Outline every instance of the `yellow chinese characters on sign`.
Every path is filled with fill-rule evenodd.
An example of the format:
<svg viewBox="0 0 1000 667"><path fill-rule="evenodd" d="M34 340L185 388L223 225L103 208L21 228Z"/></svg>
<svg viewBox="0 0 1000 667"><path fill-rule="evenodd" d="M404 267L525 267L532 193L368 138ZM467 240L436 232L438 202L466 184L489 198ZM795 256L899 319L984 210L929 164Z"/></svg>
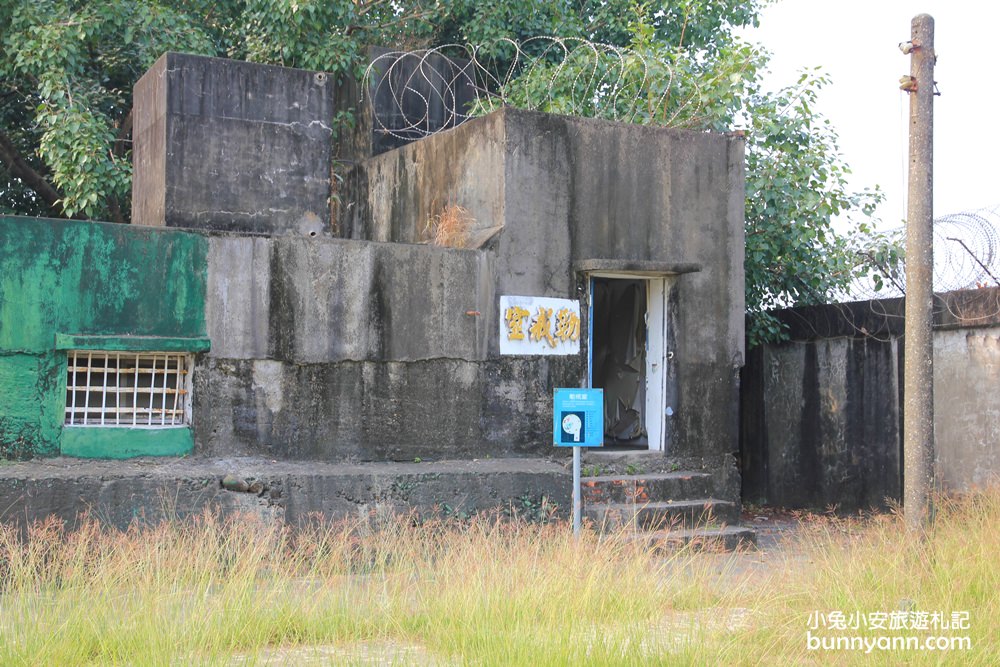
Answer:
<svg viewBox="0 0 1000 667"><path fill-rule="evenodd" d="M579 352L579 342L581 330L579 302L575 300L535 297L501 296L500 311L501 316L500 349L501 354L533 355L574 354Z"/></svg>
<svg viewBox="0 0 1000 667"><path fill-rule="evenodd" d="M578 341L580 334L580 320L578 312L572 310L568 308L563 308L557 312L556 317L555 330L554 337L563 342L570 341Z"/></svg>
<svg viewBox="0 0 1000 667"><path fill-rule="evenodd" d="M551 333L552 324L551 326L552 309L548 308L538 307L536 316L529 331L531 341L538 342L544 340L552 347L556 347L556 342Z"/></svg>
<svg viewBox="0 0 1000 667"><path fill-rule="evenodd" d="M504 311L504 316L507 326L508 339L517 341L526 339L524 331L525 322L530 315L529 311L518 306L510 306Z"/></svg>

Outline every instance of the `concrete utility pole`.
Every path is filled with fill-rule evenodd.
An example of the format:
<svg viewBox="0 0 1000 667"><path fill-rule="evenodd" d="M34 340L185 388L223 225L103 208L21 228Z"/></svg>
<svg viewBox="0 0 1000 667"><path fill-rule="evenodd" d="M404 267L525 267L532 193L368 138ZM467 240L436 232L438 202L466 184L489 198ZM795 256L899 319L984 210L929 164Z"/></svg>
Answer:
<svg viewBox="0 0 1000 667"><path fill-rule="evenodd" d="M904 512L907 528L912 532L920 532L932 519L931 494L934 487L933 349L932 326L933 284L933 215L932 194L934 65L936 60L933 41L934 21L930 15L920 13L911 20L911 41L900 44L902 52L911 56L911 74L903 78L901 88L910 94L910 107L908 205L906 230L906 286L905 309L904 402Z"/></svg>

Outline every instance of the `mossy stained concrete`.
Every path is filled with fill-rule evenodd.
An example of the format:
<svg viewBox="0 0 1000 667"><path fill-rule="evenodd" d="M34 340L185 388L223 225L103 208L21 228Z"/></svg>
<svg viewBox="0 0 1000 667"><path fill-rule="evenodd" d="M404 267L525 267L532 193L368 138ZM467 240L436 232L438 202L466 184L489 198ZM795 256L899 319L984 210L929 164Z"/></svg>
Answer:
<svg viewBox="0 0 1000 667"><path fill-rule="evenodd" d="M165 338L184 348L183 339L194 339L192 352L205 347L205 298L207 275L207 240L199 234L79 221L0 217L0 440L0 456L7 458L58 454L63 444L67 345L78 340L103 340L109 350L157 349ZM89 455L120 456L121 435L107 429L108 439L90 436ZM174 444L192 439L187 428L187 438L177 434L166 439ZM191 450L189 446L168 448L174 455ZM163 452L163 443L157 443L157 451Z"/></svg>
<svg viewBox="0 0 1000 667"><path fill-rule="evenodd" d="M466 515L504 507L516 512L542 514L542 503L564 516L570 507L572 477L565 464L551 460L518 458L400 463L339 464L315 461L274 461L262 458L138 458L127 461L90 460L56 457L0 465L0 522L11 522L24 529L32 522L54 515L72 528L86 515L122 529L133 521L150 523L193 516L208 510L222 514L249 513L294 524L321 516L327 519L353 519L413 511L432 516ZM242 493L223 489L221 481L227 474L262 484L260 493Z"/></svg>

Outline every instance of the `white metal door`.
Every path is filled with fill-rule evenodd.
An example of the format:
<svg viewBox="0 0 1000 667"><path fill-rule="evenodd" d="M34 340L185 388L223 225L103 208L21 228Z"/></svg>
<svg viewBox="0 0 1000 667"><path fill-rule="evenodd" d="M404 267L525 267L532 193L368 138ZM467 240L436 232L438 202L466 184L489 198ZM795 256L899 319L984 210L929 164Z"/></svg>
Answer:
<svg viewBox="0 0 1000 667"><path fill-rule="evenodd" d="M650 451L663 451L665 436L665 405L664 401L666 389L666 300L665 278L652 278L647 280L647 312L646 394L645 417Z"/></svg>
<svg viewBox="0 0 1000 667"><path fill-rule="evenodd" d="M596 273L591 275L589 304L588 385L594 386L593 370L594 338L594 278L608 278L628 280L644 280L646 284L646 346L644 424L648 439L648 446L651 451L664 451L666 422L665 407L666 385L666 278L610 273Z"/></svg>

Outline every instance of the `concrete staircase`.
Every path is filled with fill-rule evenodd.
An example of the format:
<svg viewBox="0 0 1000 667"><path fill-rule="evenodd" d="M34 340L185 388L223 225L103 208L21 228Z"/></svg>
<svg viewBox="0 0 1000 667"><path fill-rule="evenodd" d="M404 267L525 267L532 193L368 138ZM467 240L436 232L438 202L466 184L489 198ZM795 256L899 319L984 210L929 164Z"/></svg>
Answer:
<svg viewBox="0 0 1000 667"><path fill-rule="evenodd" d="M647 541L652 547L673 548L690 543L697 548L730 550L755 544L754 530L739 525L741 507L737 489L733 490L721 472L690 461L681 462L647 451L588 450L584 453L582 487L584 518L604 532L627 532L632 539Z"/></svg>

